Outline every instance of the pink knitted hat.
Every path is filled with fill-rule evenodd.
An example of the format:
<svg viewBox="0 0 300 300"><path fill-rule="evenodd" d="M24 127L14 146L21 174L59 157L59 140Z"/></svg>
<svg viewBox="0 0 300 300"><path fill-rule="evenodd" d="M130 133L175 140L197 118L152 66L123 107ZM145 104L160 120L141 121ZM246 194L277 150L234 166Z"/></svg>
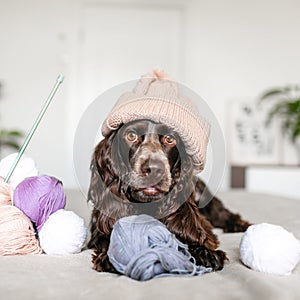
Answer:
<svg viewBox="0 0 300 300"><path fill-rule="evenodd" d="M195 174L203 170L206 158L206 152L210 130L210 126L207 120L200 115L197 108L192 101L180 94L178 84L170 79L167 74L162 71L155 69L151 74L147 74L141 77L133 91L122 94L110 113L107 117L102 126L102 133L104 137L113 131L118 129L120 125L131 121L145 119L164 124L177 132L185 145L187 154L192 157L195 169Z"/></svg>

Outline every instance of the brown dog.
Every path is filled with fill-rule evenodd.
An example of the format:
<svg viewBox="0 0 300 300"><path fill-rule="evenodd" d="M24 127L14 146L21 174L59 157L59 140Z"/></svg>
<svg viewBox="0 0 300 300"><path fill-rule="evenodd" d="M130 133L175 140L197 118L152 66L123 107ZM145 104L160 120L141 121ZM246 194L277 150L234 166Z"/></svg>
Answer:
<svg viewBox="0 0 300 300"><path fill-rule="evenodd" d="M158 218L179 240L187 245L197 264L219 270L223 268L226 255L223 251L217 250L219 242L216 236L212 231L213 226L223 228L225 232L245 231L250 224L242 219L238 214L234 214L227 210L219 200L211 195L203 182L193 173L194 167L193 159L186 151L186 147L178 133L164 124L144 119L133 121L120 125L117 130L112 131L96 146L91 165L91 179L88 197L94 204L91 222L91 238L87 246L95 251L92 259L95 270L100 271L116 272L107 255L111 231L116 220L124 216L142 213L150 214ZM203 204L207 204L203 209Z"/></svg>

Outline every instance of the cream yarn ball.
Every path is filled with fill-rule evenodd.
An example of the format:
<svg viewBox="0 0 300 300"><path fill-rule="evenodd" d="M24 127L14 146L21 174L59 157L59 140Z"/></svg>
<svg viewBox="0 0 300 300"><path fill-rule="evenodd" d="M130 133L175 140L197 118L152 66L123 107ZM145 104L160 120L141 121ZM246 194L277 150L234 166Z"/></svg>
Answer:
<svg viewBox="0 0 300 300"><path fill-rule="evenodd" d="M73 212L60 209L50 215L48 219L44 224L42 228L39 232L40 245L43 250L46 254L53 255L63 255L74 254L79 253L84 245L87 235L87 229L83 219Z"/></svg>
<svg viewBox="0 0 300 300"><path fill-rule="evenodd" d="M256 271L279 275L289 275L297 264L300 258L300 243L293 234L289 232L280 226L266 223L261 223L249 227L242 237L240 245L240 257L242 262L247 266Z"/></svg>
<svg viewBox="0 0 300 300"><path fill-rule="evenodd" d="M39 172L36 165L35 161L31 158L25 155L23 155L10 178L8 183L15 189L17 185L21 182L26 178L34 176L37 176ZM13 153L3 158L0 162L0 176L4 178L6 177L18 154L19 153Z"/></svg>

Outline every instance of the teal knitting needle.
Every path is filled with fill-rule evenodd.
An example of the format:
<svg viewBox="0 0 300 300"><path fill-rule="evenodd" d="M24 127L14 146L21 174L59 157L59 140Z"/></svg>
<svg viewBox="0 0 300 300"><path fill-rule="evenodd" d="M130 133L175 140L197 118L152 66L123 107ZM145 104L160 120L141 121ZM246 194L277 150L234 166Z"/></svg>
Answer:
<svg viewBox="0 0 300 300"><path fill-rule="evenodd" d="M57 78L54 86L51 91L40 112L32 127L25 140L21 148L20 149L16 158L4 180L6 184L9 180L15 169L26 149L39 124L45 113L54 96L60 85L63 81L64 77L61 73Z"/></svg>

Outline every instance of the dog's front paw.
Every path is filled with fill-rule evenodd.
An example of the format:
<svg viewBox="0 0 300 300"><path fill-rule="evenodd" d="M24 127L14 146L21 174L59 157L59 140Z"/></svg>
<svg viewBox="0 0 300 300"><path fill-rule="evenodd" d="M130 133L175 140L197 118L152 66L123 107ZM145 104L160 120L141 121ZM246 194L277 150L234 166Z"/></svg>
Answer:
<svg viewBox="0 0 300 300"><path fill-rule="evenodd" d="M228 259L225 252L221 250L211 250L207 248L204 246L190 246L189 249L192 255L195 259L197 265L199 265L212 268L215 271L223 269L225 261L225 260L229 260Z"/></svg>
<svg viewBox="0 0 300 300"><path fill-rule="evenodd" d="M245 232L250 225L253 225L248 222L242 219L239 214L233 214L226 222L226 227L224 228L224 232L230 233L231 232Z"/></svg>

